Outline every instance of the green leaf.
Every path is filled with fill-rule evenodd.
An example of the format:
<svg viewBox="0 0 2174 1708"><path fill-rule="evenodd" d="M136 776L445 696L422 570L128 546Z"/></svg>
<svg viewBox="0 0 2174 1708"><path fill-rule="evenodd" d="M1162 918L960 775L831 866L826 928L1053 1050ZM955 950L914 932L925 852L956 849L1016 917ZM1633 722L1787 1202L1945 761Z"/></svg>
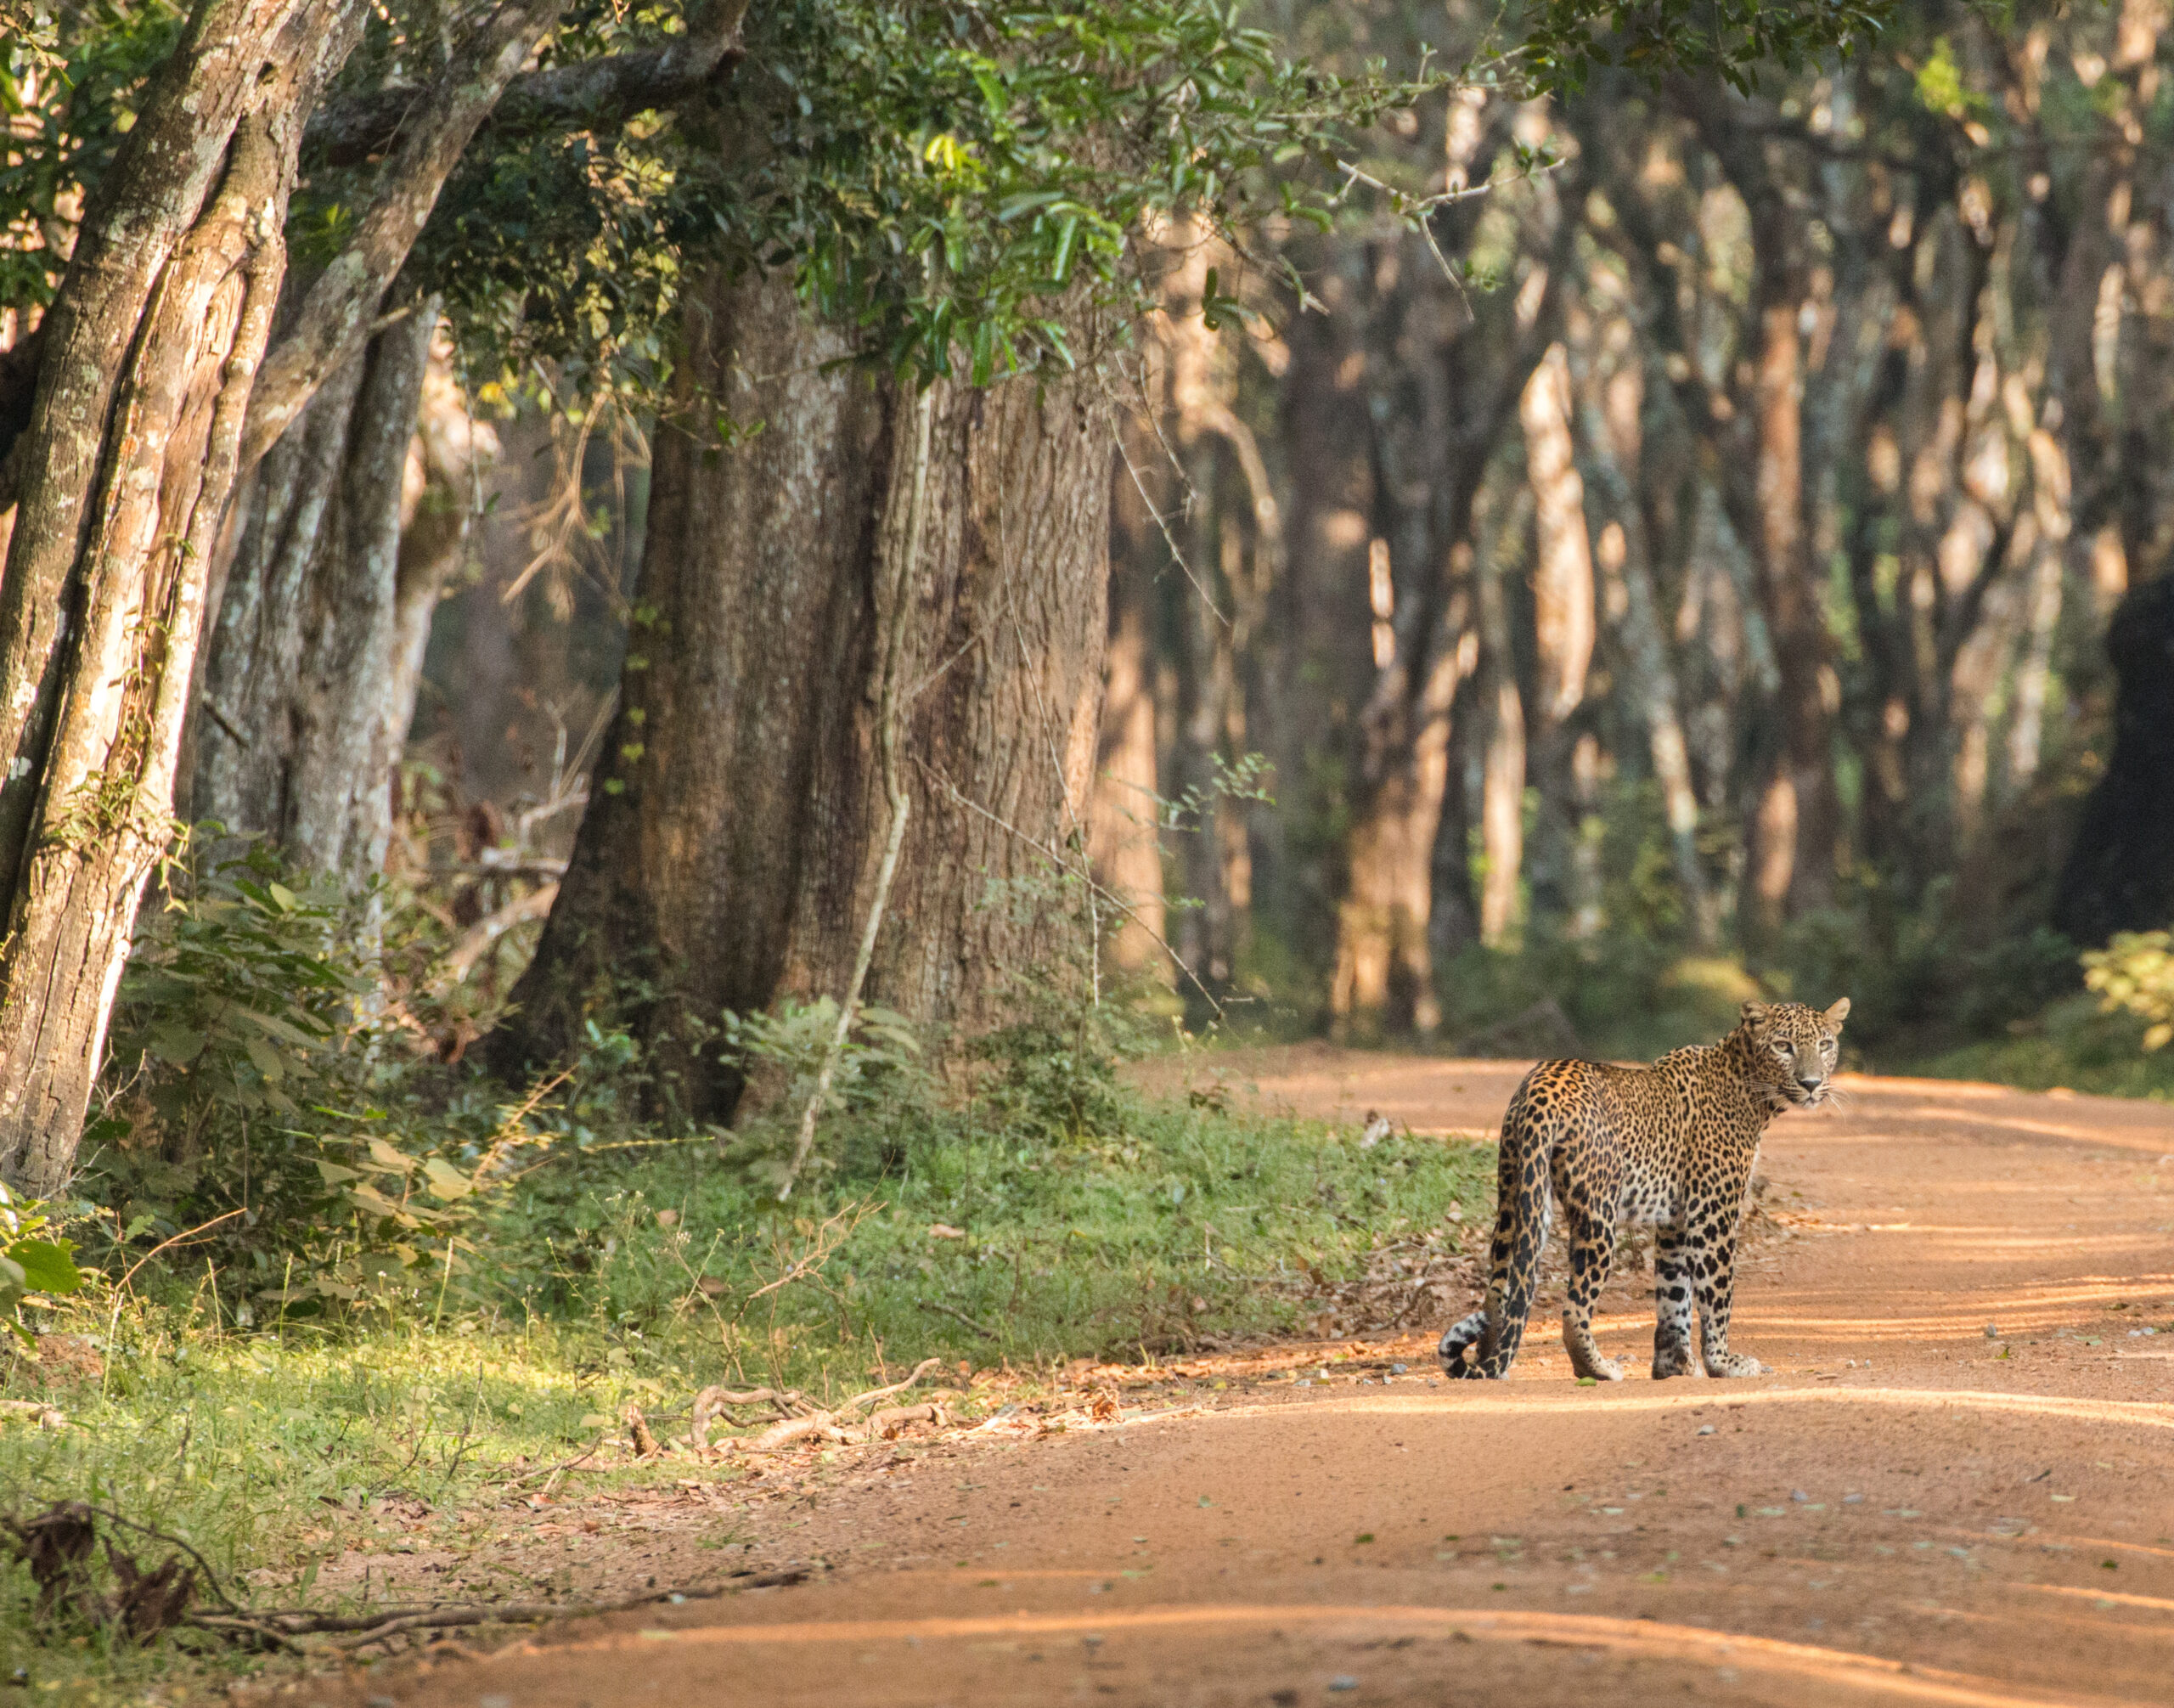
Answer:
<svg viewBox="0 0 2174 1708"><path fill-rule="evenodd" d="M265 1040L255 1037L248 1037L242 1040L245 1052L268 1083L277 1083L284 1076L285 1067L277 1053Z"/></svg>
<svg viewBox="0 0 2174 1708"><path fill-rule="evenodd" d="M287 1020L245 1006L236 1006L228 1011L233 1016L248 1020L271 1036L299 1047L307 1048L318 1047L323 1042L322 1037L314 1036Z"/></svg>
<svg viewBox="0 0 2174 1708"><path fill-rule="evenodd" d="M373 1136L368 1141L367 1149L378 1170L394 1173L405 1179L415 1168L415 1160L383 1139Z"/></svg>
<svg viewBox="0 0 2174 1708"><path fill-rule="evenodd" d="M266 887L268 894L283 912L292 913L301 905L293 893L277 882L269 882Z"/></svg>
<svg viewBox="0 0 2174 1708"><path fill-rule="evenodd" d="M63 1297L78 1290L83 1284L83 1277L72 1260L73 1242L67 1241L19 1240L9 1246L5 1256L14 1264L29 1289Z"/></svg>
<svg viewBox="0 0 2174 1708"><path fill-rule="evenodd" d="M1046 190L1017 194L1008 198L1000 205L997 217L999 223L1010 223L1022 214L1066 200L1065 191Z"/></svg>
<svg viewBox="0 0 2174 1708"><path fill-rule="evenodd" d="M465 1195L473 1190L475 1183L472 1179L440 1158L433 1157L424 1162L423 1171L433 1195L443 1200L450 1201Z"/></svg>
<svg viewBox="0 0 2174 1708"><path fill-rule="evenodd" d="M205 1034L177 1022L167 1022L155 1026L150 1029L148 1040L151 1052L174 1067L186 1067L202 1053L207 1041Z"/></svg>

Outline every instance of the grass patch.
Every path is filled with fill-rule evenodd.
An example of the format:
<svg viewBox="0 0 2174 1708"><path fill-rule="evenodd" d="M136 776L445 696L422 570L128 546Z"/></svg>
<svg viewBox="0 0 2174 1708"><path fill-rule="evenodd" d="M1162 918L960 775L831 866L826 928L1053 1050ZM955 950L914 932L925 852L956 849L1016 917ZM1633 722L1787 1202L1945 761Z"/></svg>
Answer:
<svg viewBox="0 0 2174 1708"><path fill-rule="evenodd" d="M1362 1150L1355 1134L1305 1120L1248 1118L1202 1107L1128 1100L1119 1135L1051 1144L1021 1143L1004 1130L927 1137L833 1181L819 1204L780 1206L700 1152L683 1152L601 1180L574 1173L525 1194L495 1231L509 1252L548 1261L520 1276L500 1265L499 1287L519 1289L524 1308L612 1332L706 1336L746 1377L774 1382L855 1381L876 1359L905 1363L932 1353L1024 1365L1077 1356L1122 1356L1184 1351L1212 1339L1272 1333L1290 1327L1307 1268L1342 1276L1372 1243L1440 1223L1451 1201L1483 1198L1491 1182L1492 1153L1470 1146L1394 1137ZM776 1288L778 1279L822 1251L829 1254L821 1274Z"/></svg>
<svg viewBox="0 0 2174 1708"><path fill-rule="evenodd" d="M979 1107L896 1132L873 1114L845 1123L838 1168L785 1207L706 1145L571 1158L539 1170L476 1229L477 1251L445 1278L420 1274L344 1322L237 1331L214 1272L175 1271L164 1296L113 1316L110 1296L55 1316L50 1328L93 1336L106 1360L104 1379L54 1395L67 1425L0 1424L0 1510L25 1515L55 1500L85 1499L189 1539L226 1579L265 1604L332 1604L317 1575L353 1547L386 1550L459 1531L469 1511L510 1501L523 1474L583 1451L638 1402L671 1434L695 1392L712 1381L766 1383L838 1398L932 1354L978 1368L1047 1367L1073 1357L1160 1356L1291 1328L1316 1283L1355 1275L1371 1246L1443 1222L1451 1202L1488 1203L1493 1153L1478 1146L1393 1137L1363 1150L1355 1134L1296 1119L1264 1119L1123 1093L1101 1137L1029 1141ZM172 1638L144 1651L37 1626L26 1570L0 1568L0 1678L112 1696L261 1664L224 1654L194 1659ZM625 1478L690 1475L684 1458ZM551 1584L508 1583L508 1598L533 1598Z"/></svg>

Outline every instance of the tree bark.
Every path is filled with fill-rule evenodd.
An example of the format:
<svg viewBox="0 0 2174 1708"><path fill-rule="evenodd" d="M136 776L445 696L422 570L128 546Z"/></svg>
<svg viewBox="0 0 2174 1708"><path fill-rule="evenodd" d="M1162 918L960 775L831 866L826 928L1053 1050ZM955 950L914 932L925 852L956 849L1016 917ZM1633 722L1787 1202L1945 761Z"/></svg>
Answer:
<svg viewBox="0 0 2174 1708"><path fill-rule="evenodd" d="M2108 632L2107 650L2118 677L2115 742L2104 774L2087 800L2056 895L2052 922L2079 944L2100 945L2117 932L2163 929L2174 924L2174 575L2137 588L2117 609Z"/></svg>
<svg viewBox="0 0 2174 1708"><path fill-rule="evenodd" d="M1451 716L1479 658L1472 527L1482 483L1518 417L1518 405L1559 318L1555 252L1519 292L1465 300L1444 277L1422 238L1407 234L1379 243L1370 270L1375 296L1368 308L1373 538L1369 562L1375 677L1359 722L1362 747L1350 817L1348 888L1340 907L1332 1012L1339 1029L1429 1034L1440 1024L1433 916L1438 905L1450 908L1446 941L1469 938L1468 881L1443 893L1436 868L1445 819L1463 823L1462 802L1445 813L1452 790L1464 791L1454 755L1463 742ZM1451 123L1451 173L1477 170L1508 134L1499 107L1492 121L1467 102L1470 127ZM1563 228L1556 200L1542 195L1527 213L1534 242L1557 245ZM1437 236L1456 245L1469 237L1470 210L1453 207L1439 220ZM1451 832L1455 860L1467 858L1462 831Z"/></svg>
<svg viewBox="0 0 2174 1708"><path fill-rule="evenodd" d="M695 1119L729 1116L740 1084L705 1040L723 1014L842 995L865 923L888 819L873 759L880 538L910 471L910 396L852 367L844 332L803 319L787 281L715 276L690 302L680 383L709 389L762 431L729 447L660 433L635 623L617 711L560 896L491 1057L505 1074L573 1054L589 1017L621 1014L650 1047L661 1103ZM1034 976L1060 927L1047 887L1084 854L1106 632L1110 437L1083 386L1022 380L982 390L940 384L934 399L927 515L902 645L909 826L865 994L934 1032L963 1039L994 1021L1009 981Z"/></svg>
<svg viewBox="0 0 2174 1708"><path fill-rule="evenodd" d="M1571 402L1567 352L1560 341L1552 344L1523 387L1518 410L1525 443L1527 478L1535 505L1536 546L1532 577L1538 686L1534 719L1532 769L1540 792L1530 877L1535 911L1576 919L1597 905L1597 899L1580 894L1574 851L1581 831L1579 795L1570 774L1574 735L1569 721L1583 702L1596 637L1595 586L1583 482L1577 467L1570 431Z"/></svg>
<svg viewBox="0 0 2174 1708"><path fill-rule="evenodd" d="M382 870L391 829L392 789L414 706L423 650L440 589L460 558L471 509L462 487L490 430L470 427L447 376L431 372L437 302L431 298L372 341L366 352L337 371L262 465L240 497L239 538L216 606L186 750L188 816L267 837L301 865L358 886ZM435 413L462 417L417 432L426 386L436 380Z"/></svg>
<svg viewBox="0 0 2174 1708"><path fill-rule="evenodd" d="M10 898L0 985L0 1178L41 1197L60 1190L69 1173L144 877L170 837L173 775L211 561L233 482L253 377L266 347L285 262L281 235L301 124L318 88L352 43L362 9L347 0L211 0L161 72L82 229L67 284L48 317L23 493L0 595L0 747L13 761L0 800L0 893Z"/></svg>
<svg viewBox="0 0 2174 1708"><path fill-rule="evenodd" d="M1580 388L1579 417L1604 511L1614 513L1615 572L1623 581L1622 638L1631 679L1625 685L1646 728L1655 780L1660 787L1679 888L1695 945L1710 953L1720 943L1718 916L1697 844L1698 811L1675 674L1661 621L1643 516L1632 488L1642 451L1639 426L1644 378L1633 347L1633 356L1604 381L1594 377Z"/></svg>
<svg viewBox="0 0 2174 1708"><path fill-rule="evenodd" d="M1287 957L1314 979L1332 980L1338 951L1338 904L1346 888L1345 849L1323 830L1349 812L1353 783L1352 724L1375 679L1368 625L1369 516L1375 497L1368 461L1369 407L1362 381L1366 355L1353 325L1363 283L1359 259L1340 255L1314 285L1330 313L1293 313L1285 332L1290 360L1279 392L1279 432L1287 493L1284 574L1266 593L1256 661L1260 691L1251 728L1274 768L1276 808L1257 822L1254 893Z"/></svg>
<svg viewBox="0 0 2174 1708"><path fill-rule="evenodd" d="M1163 859L1157 827L1161 808L1157 765L1157 713L1148 623L1148 578L1135 551L1116 552L1111 583L1111 612L1097 769L1090 813L1089 851L1096 878L1132 911L1120 918L1109 938L1110 953L1118 970L1169 982L1172 973L1163 946L1165 916ZM1120 472L1115 502L1124 510L1131 482Z"/></svg>
<svg viewBox="0 0 2174 1708"><path fill-rule="evenodd" d="M1511 638L1502 559L1506 550L1520 553L1534 508L1530 488L1519 488L1500 533L1482 541L1476 567L1481 645L1478 668L1480 702L1486 717L1481 798L1482 876L1478 901L1479 940L1490 948L1511 948L1521 922L1520 884L1523 851L1523 800L1526 781L1526 724Z"/></svg>
<svg viewBox="0 0 2174 1708"><path fill-rule="evenodd" d="M201 0L84 215L67 277L42 330L37 386L29 424L8 454L25 473L0 595L0 748L10 763L0 786L0 888L9 916L0 952L0 1178L39 1195L59 1191L70 1171L145 875L172 837L176 772L212 560L236 482L367 335L386 284L397 271L462 147L564 0L514 0L472 31L389 165L349 246L315 284L285 344L266 356L286 262L282 234L307 115L355 41L366 9L358 0Z"/></svg>
<svg viewBox="0 0 2174 1708"><path fill-rule="evenodd" d="M1776 708L1781 732L1772 761L1757 783L1749 865L1749 924L1770 934L1788 917L1832 904L1843 817L1834 772L1833 720L1839 689L1821 595L1803 452L1806 354L1801 323L1811 294L1804 226L1768 161L1762 139L1745 126L1743 105L1714 86L1678 85L1678 100L1742 198L1749 216L1754 268L1749 318L1753 372L1749 391L1751 485L1749 541L1757 552L1760 595L1781 676Z"/></svg>

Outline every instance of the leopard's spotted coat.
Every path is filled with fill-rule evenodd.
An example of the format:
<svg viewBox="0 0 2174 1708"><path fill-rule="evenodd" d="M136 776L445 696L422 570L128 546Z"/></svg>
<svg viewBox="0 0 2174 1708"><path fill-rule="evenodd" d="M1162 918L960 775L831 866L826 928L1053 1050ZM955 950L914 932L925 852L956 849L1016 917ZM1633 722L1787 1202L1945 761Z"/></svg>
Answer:
<svg viewBox="0 0 2174 1708"><path fill-rule="evenodd" d="M1765 1125L1784 1108L1814 1108L1828 1096L1848 999L1822 1012L1800 1003L1745 1004L1738 1027L1716 1045L1676 1050L1646 1068L1562 1060L1538 1064L1514 1093L1503 1119L1498 1169L1499 1201L1485 1303L1443 1335L1439 1353L1450 1376L1502 1378L1516 1357L1534 1296L1553 1200L1569 1224L1570 1276L1563 1343L1578 1376L1619 1380L1621 1369L1598 1351L1591 1318L1611 1266L1619 1223L1655 1226L1655 1378L1692 1373L1692 1313L1694 1299L1704 1330L1703 1366L1711 1377L1754 1375L1762 1366L1727 1347L1736 1240L1759 1141Z"/></svg>

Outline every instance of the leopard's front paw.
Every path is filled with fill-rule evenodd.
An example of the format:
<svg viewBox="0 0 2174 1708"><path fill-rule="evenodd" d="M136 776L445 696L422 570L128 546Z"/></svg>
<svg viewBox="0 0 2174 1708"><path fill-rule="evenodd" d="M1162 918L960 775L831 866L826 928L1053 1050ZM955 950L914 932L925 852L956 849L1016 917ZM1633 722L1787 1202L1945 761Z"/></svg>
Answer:
<svg viewBox="0 0 2174 1708"><path fill-rule="evenodd" d="M1657 1347L1652 1366L1651 1374L1654 1380L1694 1376L1698 1373L1687 1342L1677 1342Z"/></svg>
<svg viewBox="0 0 2174 1708"><path fill-rule="evenodd" d="M1705 1361L1705 1368L1709 1376L1719 1378L1754 1377L1770 1373L1770 1367L1764 1365L1756 1357L1748 1355L1725 1352L1717 1356L1709 1356Z"/></svg>

